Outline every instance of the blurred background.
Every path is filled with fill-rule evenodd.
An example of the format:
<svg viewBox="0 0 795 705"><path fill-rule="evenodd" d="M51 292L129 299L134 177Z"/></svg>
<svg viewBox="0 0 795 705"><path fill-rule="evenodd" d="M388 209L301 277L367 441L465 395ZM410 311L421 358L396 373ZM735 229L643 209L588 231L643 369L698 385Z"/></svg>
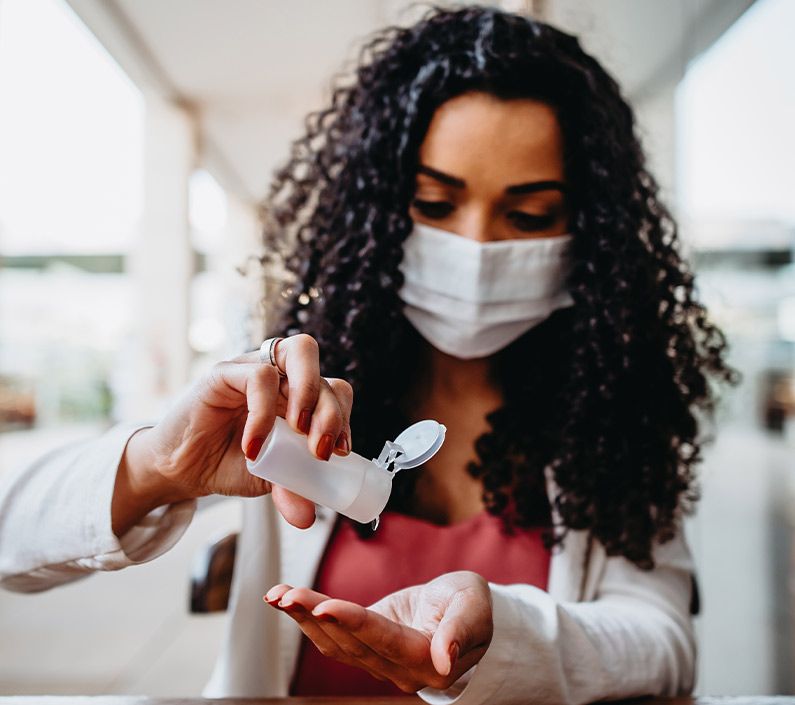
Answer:
<svg viewBox="0 0 795 705"><path fill-rule="evenodd" d="M155 418L175 394L213 363L261 341L259 207L275 166L285 158L307 112L325 104L331 76L351 62L363 37L388 23L410 24L426 6L392 0L0 0L0 473L65 442L91 436L119 420ZM580 36L583 43L616 76L634 107L653 169L681 225L683 242L698 271L699 292L732 341L731 361L744 373L744 383L725 398L702 470L704 499L688 530L699 566L701 596L699 694L795 693L795 169L795 43L795 3L790 0L503 0L504 9L531 14ZM190 575L201 547L239 525L238 505L230 499L201 512L177 547L155 562L38 595L0 594L0 693L141 693L153 695L196 695L202 690L220 642L224 615L190 615L187 600Z"/></svg>

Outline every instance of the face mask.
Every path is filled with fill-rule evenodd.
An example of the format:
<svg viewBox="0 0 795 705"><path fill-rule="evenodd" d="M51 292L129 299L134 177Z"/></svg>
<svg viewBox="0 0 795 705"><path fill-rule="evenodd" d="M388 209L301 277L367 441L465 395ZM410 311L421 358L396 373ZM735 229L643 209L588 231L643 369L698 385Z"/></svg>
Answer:
<svg viewBox="0 0 795 705"><path fill-rule="evenodd" d="M404 315L425 339L439 350L462 359L485 357L505 347L558 309L572 305L573 301L564 285L568 267L566 254L571 235L539 239L517 239L481 243L462 236L416 222L413 230L404 243L404 256L400 267L406 281L398 293L405 303Z"/></svg>

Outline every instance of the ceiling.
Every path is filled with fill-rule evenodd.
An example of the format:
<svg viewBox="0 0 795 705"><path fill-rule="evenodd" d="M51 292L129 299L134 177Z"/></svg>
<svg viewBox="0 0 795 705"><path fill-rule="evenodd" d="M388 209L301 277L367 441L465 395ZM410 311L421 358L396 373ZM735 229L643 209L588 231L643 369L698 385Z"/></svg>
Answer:
<svg viewBox="0 0 795 705"><path fill-rule="evenodd" d="M254 204L264 195L274 167L286 157L290 140L299 136L304 114L323 105L331 76L355 58L357 46L367 34L390 23L412 23L426 8L401 0L167 0L66 0L139 88L185 106L196 118L202 162L229 191ZM751 4L752 0L532 0L503 3L509 9L526 8L566 30L580 35L584 44L617 76L627 95L638 101L653 93L656 85L680 76L688 59L710 44Z"/></svg>

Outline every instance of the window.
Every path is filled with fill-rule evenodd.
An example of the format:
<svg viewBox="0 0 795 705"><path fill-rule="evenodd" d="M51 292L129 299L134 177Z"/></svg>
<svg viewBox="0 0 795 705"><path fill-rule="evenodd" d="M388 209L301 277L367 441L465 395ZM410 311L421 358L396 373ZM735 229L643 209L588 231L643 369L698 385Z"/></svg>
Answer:
<svg viewBox="0 0 795 705"><path fill-rule="evenodd" d="M3 0L0 9L0 178L0 429L53 425L67 421L101 420L111 415L113 402L111 370L129 327L133 300L123 261L133 239L142 201L143 97L62 0Z"/></svg>

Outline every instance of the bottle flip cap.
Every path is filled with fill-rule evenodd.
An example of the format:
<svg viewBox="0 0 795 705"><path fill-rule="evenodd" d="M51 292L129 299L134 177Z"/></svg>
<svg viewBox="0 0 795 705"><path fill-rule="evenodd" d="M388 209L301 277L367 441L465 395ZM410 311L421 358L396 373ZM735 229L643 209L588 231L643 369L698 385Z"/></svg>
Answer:
<svg viewBox="0 0 795 705"><path fill-rule="evenodd" d="M384 469L389 469L391 464L394 472L404 469L414 468L428 461L441 447L445 438L446 427L435 420L427 419L418 422L405 429L394 441L387 441L379 457L375 462Z"/></svg>
<svg viewBox="0 0 795 705"><path fill-rule="evenodd" d="M353 503L342 511L343 514L363 523L374 521L377 528L379 515L387 503L391 492L392 480L396 472L403 469L415 468L430 459L440 448L444 442L446 427L434 420L424 420L414 424L402 431L394 441L387 441L377 459L373 459L372 463L380 469L364 473L363 480L357 496Z"/></svg>

